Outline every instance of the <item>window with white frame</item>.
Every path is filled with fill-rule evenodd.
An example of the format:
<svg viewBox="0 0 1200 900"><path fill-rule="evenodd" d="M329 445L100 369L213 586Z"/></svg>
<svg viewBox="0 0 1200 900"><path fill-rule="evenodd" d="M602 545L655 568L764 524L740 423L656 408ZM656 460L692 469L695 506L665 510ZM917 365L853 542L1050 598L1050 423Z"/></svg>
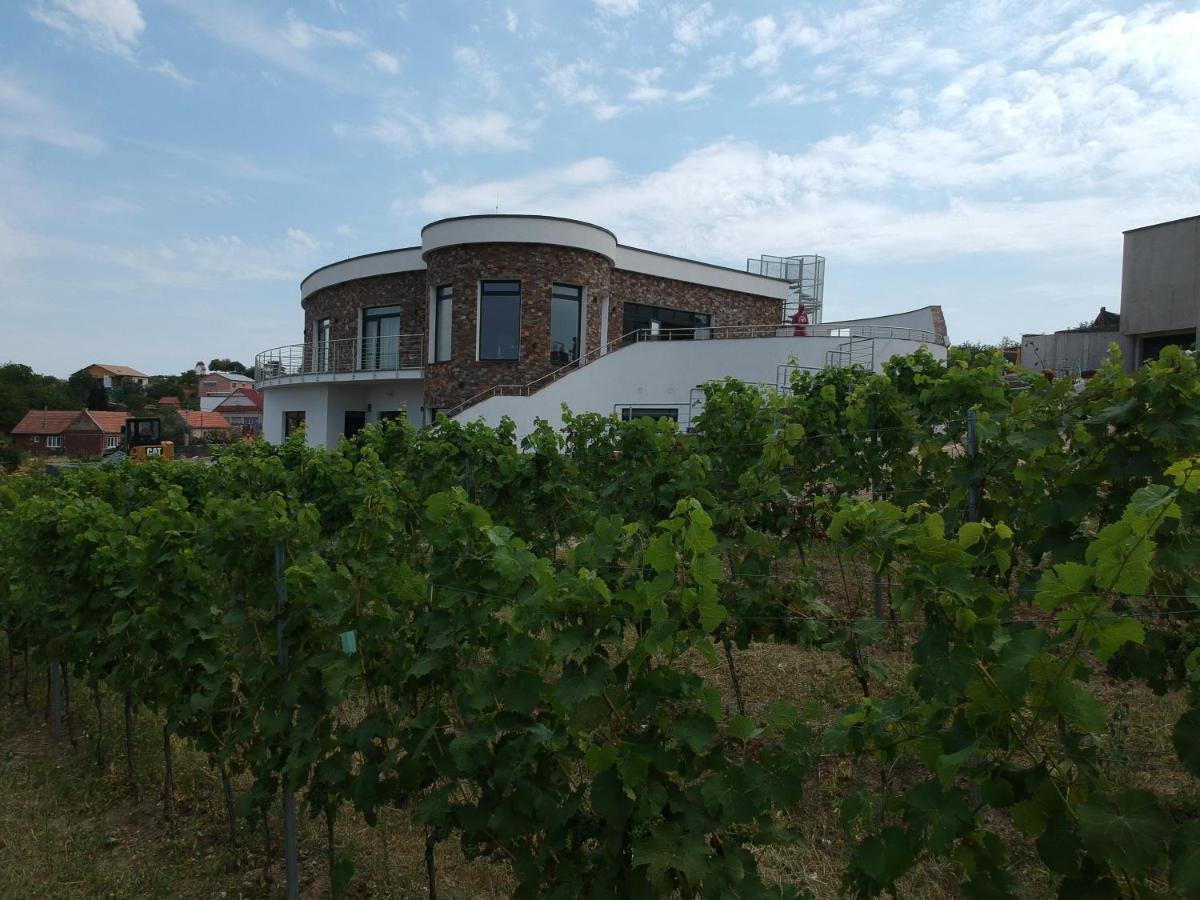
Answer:
<svg viewBox="0 0 1200 900"><path fill-rule="evenodd" d="M106 435L105 440L105 449L111 450L119 448L120 438L118 435Z"/></svg>
<svg viewBox="0 0 1200 900"><path fill-rule="evenodd" d="M46 446L51 449L61 449L63 445L63 439L61 435L47 435Z"/></svg>

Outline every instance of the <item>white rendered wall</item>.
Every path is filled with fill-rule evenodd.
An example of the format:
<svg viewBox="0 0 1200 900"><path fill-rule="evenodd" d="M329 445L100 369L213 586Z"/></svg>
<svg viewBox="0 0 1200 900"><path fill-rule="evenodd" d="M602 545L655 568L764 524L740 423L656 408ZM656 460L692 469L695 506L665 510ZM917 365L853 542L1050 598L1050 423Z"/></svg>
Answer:
<svg viewBox="0 0 1200 900"><path fill-rule="evenodd" d="M632 405L649 407L672 406L680 409L680 422L686 421L686 406L690 401L692 389L706 382L729 376L747 382L777 384L780 365L792 364L815 368L824 367L827 350L838 350L846 339L833 337L778 337L700 341L644 342L617 350L527 397L493 397L467 409L455 418L460 421L483 420L495 426L506 415L515 421L520 437L531 432L538 417L558 428L562 426L561 407L565 403L572 412L613 413L615 407ZM939 361L947 358L945 346L894 339L874 339L876 371L891 356L912 353L924 345Z"/></svg>
<svg viewBox="0 0 1200 900"><path fill-rule="evenodd" d="M284 412L303 410L306 414L306 435L309 446L336 446L343 433L346 411L361 411L366 413L366 423L378 421L380 412L401 411L416 425L422 424L423 381L417 379L272 387L264 391L263 437L269 442L278 443L283 440Z"/></svg>

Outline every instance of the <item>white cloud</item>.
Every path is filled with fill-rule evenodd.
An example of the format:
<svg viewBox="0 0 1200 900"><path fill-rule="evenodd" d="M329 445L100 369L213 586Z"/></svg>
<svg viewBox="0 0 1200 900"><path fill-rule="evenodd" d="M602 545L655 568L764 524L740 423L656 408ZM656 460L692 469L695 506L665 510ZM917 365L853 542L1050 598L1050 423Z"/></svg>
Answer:
<svg viewBox="0 0 1200 900"><path fill-rule="evenodd" d="M369 52L369 59L379 70L391 75L395 75L399 73L400 67L399 59L395 56L380 50L374 50Z"/></svg>
<svg viewBox="0 0 1200 900"><path fill-rule="evenodd" d="M334 133L345 138L364 137L411 152L431 148L447 148L461 154L478 152L501 153L527 149L531 144L530 134L535 123L519 121L504 113L488 110L466 113L446 113L430 120L397 108L380 114L369 126L361 127L341 123L334 125Z"/></svg>
<svg viewBox="0 0 1200 900"><path fill-rule="evenodd" d="M552 208L562 211L583 191L611 181L617 174L616 166L608 159L601 157L590 157L565 166L544 170L525 177L487 181L469 185L437 184L417 201L421 211L429 215L443 216L492 210L497 204L509 211L543 212ZM405 211L406 205L399 202L393 204L394 211Z"/></svg>
<svg viewBox="0 0 1200 900"><path fill-rule="evenodd" d="M286 229L287 240L294 246L300 249L312 250L320 246L319 242L310 234L300 229L294 227Z"/></svg>
<svg viewBox="0 0 1200 900"><path fill-rule="evenodd" d="M664 73L662 66L629 73L634 84L627 97L629 102L635 104L651 104L666 101L686 103L706 96L711 91L711 84L702 81L685 90L674 90L663 88L657 83Z"/></svg>
<svg viewBox="0 0 1200 900"><path fill-rule="evenodd" d="M285 16L285 24L281 31L281 35L287 43L300 50L306 50L315 46L327 45L349 47L359 47L365 42L361 36L351 31L330 29L314 25L302 19L289 9Z"/></svg>
<svg viewBox="0 0 1200 900"><path fill-rule="evenodd" d="M173 63L166 59L162 59L156 63L147 67L148 70L165 76L181 84L188 85L194 85L196 81L181 74L176 68Z"/></svg>
<svg viewBox="0 0 1200 900"><path fill-rule="evenodd" d="M671 46L674 51L684 53L708 43L720 36L737 21L735 16L717 17L711 2L704 2L692 7L681 3L674 3L667 7L666 14L671 24L673 41Z"/></svg>
<svg viewBox="0 0 1200 900"><path fill-rule="evenodd" d="M505 8L505 25L508 32L512 34L517 34L519 29L519 15L511 8Z"/></svg>
<svg viewBox="0 0 1200 900"><path fill-rule="evenodd" d="M199 3L188 0L159 0L190 17L195 24L217 40L267 61L278 68L324 83L337 90L366 92L370 87L363 84L360 67L364 61L384 74L395 74L393 67L398 71L399 60L374 46L361 34L353 30L328 28L309 22L289 8L280 21L270 19L255 5L242 5L231 0L205 0ZM270 80L275 76L264 71L264 77ZM345 60L353 60L354 65L346 65Z"/></svg>
<svg viewBox="0 0 1200 900"><path fill-rule="evenodd" d="M13 81L0 76L0 137L18 141L32 141L74 151L97 153L105 148L104 141L76 126L65 113L49 101Z"/></svg>
<svg viewBox="0 0 1200 900"><path fill-rule="evenodd" d="M639 0L593 0L596 7L601 13L622 17L626 17L632 15L638 11L639 7Z"/></svg>
<svg viewBox="0 0 1200 900"><path fill-rule="evenodd" d="M335 231L336 235L345 239L353 239L356 235L356 231L350 226L345 224L341 224L335 227Z"/></svg>
<svg viewBox="0 0 1200 900"><path fill-rule="evenodd" d="M69 36L86 41L99 50L131 59L146 25L136 0L37 0L28 10L34 19Z"/></svg>
<svg viewBox="0 0 1200 900"><path fill-rule="evenodd" d="M1200 16L1153 6L1131 16L1098 15L1039 45L1032 60L1027 47L1005 64L994 61L963 67L958 59L933 54L923 65L950 67L938 90L894 84L883 114L863 127L831 135L789 154L736 138L714 142L652 172L625 174L606 160L588 160L593 177L571 181L556 168L503 182L433 183L419 200L420 209L442 215L488 208L495 194L512 193L524 209L575 216L612 227L627 241L736 264L747 252L797 252L836 247L838 261L861 263L995 253L1028 254L1059 262L1064 254L1107 258L1124 228L1192 213L1200 203L1200 56L1191 52ZM827 100L826 73L812 82L777 84L765 100L779 103ZM666 100L660 68L634 72L635 89L628 102ZM920 36L898 42L880 70L939 42ZM778 24L763 20L757 26L762 46L778 46ZM576 77L562 83L590 101L585 82ZM816 47L843 28L816 36Z"/></svg>
<svg viewBox="0 0 1200 900"><path fill-rule="evenodd" d="M472 84L482 87L489 97L499 96L501 83L497 67L483 52L476 48L463 46L456 46L452 52L452 58Z"/></svg>
<svg viewBox="0 0 1200 900"><path fill-rule="evenodd" d="M554 91L559 98L570 104L590 107L595 118L602 121L611 119L625 111L621 105L610 102L594 81L600 70L596 65L586 60L579 60L560 66L553 57L547 56L540 61L544 72L543 83Z"/></svg>

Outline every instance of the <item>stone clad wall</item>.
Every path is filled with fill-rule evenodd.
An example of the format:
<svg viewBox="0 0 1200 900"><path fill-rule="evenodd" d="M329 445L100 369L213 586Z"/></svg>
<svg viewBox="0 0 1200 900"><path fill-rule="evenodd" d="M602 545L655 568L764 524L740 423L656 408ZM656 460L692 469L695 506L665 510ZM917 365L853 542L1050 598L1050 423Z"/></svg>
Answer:
<svg viewBox="0 0 1200 900"><path fill-rule="evenodd" d="M615 270L613 274L609 319L609 340L614 341L623 334L623 306L625 302L635 302L712 315L713 326L775 324L781 321L782 301L773 298L622 270Z"/></svg>
<svg viewBox="0 0 1200 900"><path fill-rule="evenodd" d="M425 404L428 409L449 409L495 385L527 383L561 366L550 361L550 317L552 284L559 283L585 287L585 349L597 346L600 333L599 321L602 299L608 295L613 264L603 255L584 250L539 244L465 244L433 250L427 254L427 282L430 288L452 284L454 291L451 360L425 365ZM478 282L489 278L521 281L521 323L520 358L517 362L477 360Z"/></svg>
<svg viewBox="0 0 1200 900"><path fill-rule="evenodd" d="M424 408L447 410L495 385L524 385L560 367L550 360L550 298L553 283L585 287L584 353L600 347L602 306L608 300L608 341L615 341L623 334L623 303L629 301L711 314L715 325L772 324L780 320L781 301L773 298L616 269L606 256L586 250L546 244L460 244L428 251L425 270L364 277L323 288L306 298L303 343L311 344L313 322L331 317L333 341L358 338L360 309L393 305L401 306L403 334L423 333L423 352L428 353L430 289L448 284L454 287L453 323L450 361L425 363ZM520 280L522 291L520 359L515 362L477 360L478 282L487 279Z"/></svg>
<svg viewBox="0 0 1200 900"><path fill-rule="evenodd" d="M359 311L364 308L397 305L401 307L401 330L403 334L426 333L427 300L425 271L414 271L363 278L330 286L314 293L304 300L305 318L302 343L311 343L313 323L322 318L331 318L331 340L356 339L359 335Z"/></svg>

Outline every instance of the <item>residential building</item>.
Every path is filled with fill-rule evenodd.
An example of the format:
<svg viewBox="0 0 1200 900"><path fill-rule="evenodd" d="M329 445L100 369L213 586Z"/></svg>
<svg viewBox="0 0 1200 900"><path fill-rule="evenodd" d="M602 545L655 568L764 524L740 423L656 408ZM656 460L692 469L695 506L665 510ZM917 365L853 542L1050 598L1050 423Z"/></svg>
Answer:
<svg viewBox="0 0 1200 900"><path fill-rule="evenodd" d="M100 379L105 389L107 401L117 403L122 402L125 397L125 389L131 385L136 385L144 387L149 383L149 376L129 366L93 363L82 370L87 374Z"/></svg>
<svg viewBox="0 0 1200 900"><path fill-rule="evenodd" d="M129 366L94 363L86 367L83 371L88 374L101 380L105 388L112 388L131 383L143 386L147 385L149 381L149 376Z"/></svg>
<svg viewBox="0 0 1200 900"><path fill-rule="evenodd" d="M222 414L214 411L190 410L178 409L176 414L182 421L191 441L204 442L215 440L231 440L237 436L238 432Z"/></svg>
<svg viewBox="0 0 1200 900"><path fill-rule="evenodd" d="M267 440L278 441L303 422L311 445L331 444L372 421L401 415L422 424L441 414L496 423L510 415L524 435L539 417L561 425L561 408L627 415L669 414L686 427L701 383L726 376L775 385L786 378L789 364L810 367L857 362L878 369L887 358L925 346L939 358L946 358L946 328L939 306L871 319L836 322L815 321L804 325L784 321L791 304L810 295L786 279L763 274L763 260L752 260L745 271L622 245L608 229L575 220L531 215L485 215L443 219L423 228L420 245L343 260L316 270L301 282L304 342L261 352L254 363L257 385L263 393L263 431Z"/></svg>
<svg viewBox="0 0 1200 900"><path fill-rule="evenodd" d="M254 388L254 379L248 376L237 373L210 371L198 375L198 394L200 398L216 396L225 397L240 388Z"/></svg>
<svg viewBox="0 0 1200 900"><path fill-rule="evenodd" d="M202 404L214 399L220 399L213 409L220 414L244 436L258 435L262 431L263 408L262 393L252 389L240 388L223 398L202 398Z"/></svg>
<svg viewBox="0 0 1200 900"><path fill-rule="evenodd" d="M158 399L157 404L160 408L165 407L177 408L181 407L181 402L179 396L163 396Z"/></svg>
<svg viewBox="0 0 1200 900"><path fill-rule="evenodd" d="M27 452L51 455L86 456L98 456L120 447L126 416L124 412L78 410L30 411L11 431L14 446Z"/></svg>
<svg viewBox="0 0 1200 900"><path fill-rule="evenodd" d="M1120 332L1128 342L1127 362L1130 368L1157 357L1163 347L1174 344L1189 347L1195 345L1200 324L1200 215L1133 229L1124 233L1124 242L1121 297Z"/></svg>

